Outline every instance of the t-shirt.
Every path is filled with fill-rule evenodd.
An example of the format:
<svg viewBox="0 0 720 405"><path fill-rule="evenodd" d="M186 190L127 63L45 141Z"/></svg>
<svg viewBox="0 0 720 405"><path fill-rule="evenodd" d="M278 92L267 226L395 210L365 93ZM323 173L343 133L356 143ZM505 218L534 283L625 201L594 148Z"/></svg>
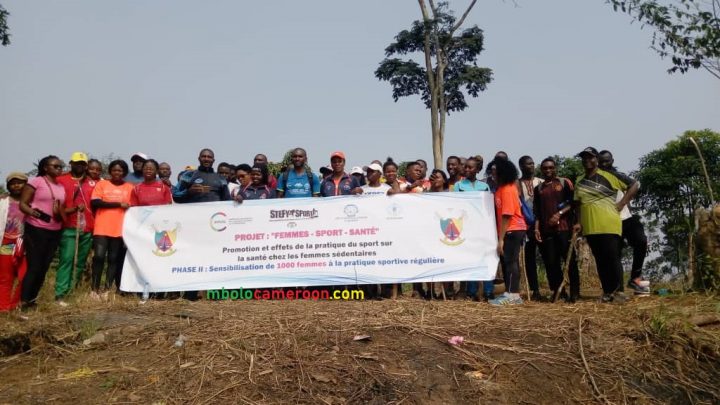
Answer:
<svg viewBox="0 0 720 405"><path fill-rule="evenodd" d="M96 210L95 225L93 234L97 236L122 237L122 228L124 216L126 210L121 208L100 208ZM91 200L99 199L105 202L122 203L131 203L131 196L134 186L132 183L126 182L120 185L116 185L108 180L101 180L96 186L92 194Z"/></svg>
<svg viewBox="0 0 720 405"><path fill-rule="evenodd" d="M97 182L85 176L82 180L74 179L70 173L67 173L57 177L58 183L62 184L65 190L66 197L65 208L74 208L82 204L87 208L82 212L73 212L66 215L66 219L63 224L63 227L73 229L77 227L77 220L79 215L83 216L85 224L82 232L92 232L94 225L94 216L90 207L92 193L97 183Z"/></svg>
<svg viewBox="0 0 720 405"><path fill-rule="evenodd" d="M131 200L130 204L133 206L143 206L164 205L172 203L172 198L170 188L161 181L156 181L150 184L144 182L142 183L136 184L133 188L131 195Z"/></svg>
<svg viewBox="0 0 720 405"><path fill-rule="evenodd" d="M416 187L409 191L412 193L420 193L429 191L431 187L430 180L424 179L421 186ZM403 178L404 179L399 179L399 182L401 191L405 191L413 182Z"/></svg>
<svg viewBox="0 0 720 405"><path fill-rule="evenodd" d="M498 188L495 193L495 203L498 234L501 232L502 220L502 216L509 216L511 217L506 230L507 232L512 231L522 231L527 229L527 228L521 209L518 190L515 184L506 184Z"/></svg>
<svg viewBox="0 0 720 405"><path fill-rule="evenodd" d="M371 187L370 185L366 185L361 187L363 191L363 195L387 195L388 190L392 189L391 188L390 186L384 183L382 183L377 187Z"/></svg>
<svg viewBox="0 0 720 405"><path fill-rule="evenodd" d="M277 191L283 191L285 198L290 198L311 197L320 194L320 190L321 182L317 174L311 173L312 179L312 191L311 188L307 172L303 171L301 174L297 174L295 170L291 169L280 175L278 180Z"/></svg>
<svg viewBox="0 0 720 405"><path fill-rule="evenodd" d="M616 208L616 198L618 190L625 191L636 181L623 173L606 171L599 169L592 177L580 176L577 181L573 200L580 202L580 221L584 235L603 234L622 235L622 224L620 214Z"/></svg>
<svg viewBox="0 0 720 405"><path fill-rule="evenodd" d="M540 228L541 233L545 234L553 232L564 231L570 230L574 221L574 214L573 210L568 211L563 215L561 215L559 223L550 223L549 219L561 209L572 204L574 191L574 187L571 181L565 178L561 178L555 177L553 180L541 182L534 190L534 196L533 209L535 217Z"/></svg>
<svg viewBox="0 0 720 405"><path fill-rule="evenodd" d="M13 245L8 252L4 252L1 254L12 254L12 249L18 237L22 236L24 227L25 214L23 214L19 207L19 202L7 196L8 202L7 218L6 216L4 233L2 235L2 245Z"/></svg>
<svg viewBox="0 0 720 405"><path fill-rule="evenodd" d="M468 179L464 178L457 182L456 182L454 186L450 191L459 192L484 191L490 191L489 186L484 182L479 180L471 181Z"/></svg>
<svg viewBox="0 0 720 405"><path fill-rule="evenodd" d="M130 172L124 179L124 181L134 184L138 184L144 181L144 176L141 171L141 173L137 175L134 172Z"/></svg>
<svg viewBox="0 0 720 405"><path fill-rule="evenodd" d="M455 187L455 184L459 182L464 179L466 178L461 176L459 180L451 179L448 182L448 191L453 192Z"/></svg>
<svg viewBox="0 0 720 405"><path fill-rule="evenodd" d="M53 182L42 177L35 177L28 182L29 186L33 187L35 191L32 202L30 204L31 208L37 209L42 211L51 216L50 222L45 222L40 219L33 216L26 217L26 222L32 226L49 230L60 230L62 227L62 223L53 213L53 207L56 200L60 201L60 206L64 205L65 199L65 189L61 184Z"/></svg>
<svg viewBox="0 0 720 405"><path fill-rule="evenodd" d="M519 179L519 185L522 191L522 197L528 207L532 210L533 208L534 195L534 191L537 186L544 181L537 177L534 177L530 180Z"/></svg>

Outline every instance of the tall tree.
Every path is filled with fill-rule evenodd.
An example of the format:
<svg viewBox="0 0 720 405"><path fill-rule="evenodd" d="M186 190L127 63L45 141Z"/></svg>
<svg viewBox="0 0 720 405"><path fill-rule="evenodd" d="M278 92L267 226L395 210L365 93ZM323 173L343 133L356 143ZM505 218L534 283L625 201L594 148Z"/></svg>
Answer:
<svg viewBox="0 0 720 405"><path fill-rule="evenodd" d="M662 58L670 56L673 66L667 71L671 73L678 72L684 73L691 69L703 68L715 77L720 79L720 0L605 0L613 6L614 10L620 10L630 15L644 26L652 27L654 31L651 46Z"/></svg>
<svg viewBox="0 0 720 405"><path fill-rule="evenodd" d="M0 4L0 43L4 46L10 45L10 39L9 28L7 24L7 18L9 14L4 7Z"/></svg>
<svg viewBox="0 0 720 405"><path fill-rule="evenodd" d="M393 98L397 102L399 98L414 95L420 95L431 114L431 128L434 163L435 167L443 167L443 148L445 135L446 117L450 111L463 111L468 105L463 91L474 97L478 96L492 79L492 69L477 66L477 58L483 49L483 31L476 25L458 32L477 0L472 0L459 20L455 18L447 2L441 2L418 0L422 19L414 21L411 28L400 32L385 50L386 57L375 72L375 76L382 81L389 81L393 88ZM410 57L417 54L423 54L422 65L411 58L403 60L392 56L398 55Z"/></svg>
<svg viewBox="0 0 720 405"><path fill-rule="evenodd" d="M668 274L683 270L691 266L695 259L690 252L689 240L696 231L695 211L699 207L709 207L714 200L707 185L708 177L713 190L718 190L720 186L720 134L707 130L701 131L688 131L676 139L666 143L664 147L649 153L640 159L639 169L635 174L642 186L635 202L646 217L647 222L656 223L663 239L658 248L659 255L648 267L657 268L662 273ZM695 278L696 284L710 280L710 285L720 282L720 274L705 274ZM697 144L704 157L708 172L706 177L701 161L692 142L691 136Z"/></svg>

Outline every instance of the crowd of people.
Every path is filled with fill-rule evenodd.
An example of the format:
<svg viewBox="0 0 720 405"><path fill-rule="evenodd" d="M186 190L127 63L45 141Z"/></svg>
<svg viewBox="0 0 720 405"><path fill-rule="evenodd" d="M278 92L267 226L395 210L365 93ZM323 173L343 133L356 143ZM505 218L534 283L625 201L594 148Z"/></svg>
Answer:
<svg viewBox="0 0 720 405"><path fill-rule="evenodd" d="M538 178L534 160L529 156L521 156L517 167L504 152L498 152L483 172L484 158L448 156L445 168L434 168L428 176L428 164L422 159L406 164L404 177L399 177L399 166L390 158L346 171L346 155L342 152L332 152L329 164L315 173L309 169L307 153L302 147L291 151L291 164L276 177L269 172L267 156L255 155L252 165L221 163L214 170L214 151L207 149L200 150L197 167L188 165L178 174L173 185L171 165L150 158L142 152L130 157L131 167L123 160L110 161L105 177L101 163L82 152L73 153L69 160L69 171L58 156L50 155L39 160L37 175L31 178L20 172L10 173L6 179L7 195L0 198L0 311L34 308L56 251L58 258L54 291L56 305L67 307L66 298L81 280L91 253L91 299L106 300L113 291L118 291L126 249L122 236L123 215L129 207L184 203L281 198L304 198L351 195L390 195L402 193L445 192L493 193L498 237L497 249L505 292L495 297L493 281L461 281L456 292L453 283L441 283L442 295L446 297L484 299L494 305L521 305L520 278L524 269L531 300L544 300L539 284L536 259L538 249L546 270L550 300L561 298L573 303L580 297L580 281L573 243L580 234L585 238L595 258L603 292L601 302L620 302L626 299L621 253L625 243L633 249L632 271L627 286L636 294L649 294L649 282L641 277L648 241L638 215L630 215L628 205L639 189L639 182L614 169L612 153L589 147L578 153L585 172L576 179L558 177L556 161L549 157L542 160ZM412 295L431 299L437 286L414 283ZM364 286L366 297L386 296L389 289ZM200 299L199 291L185 291L181 297L190 300Z"/></svg>

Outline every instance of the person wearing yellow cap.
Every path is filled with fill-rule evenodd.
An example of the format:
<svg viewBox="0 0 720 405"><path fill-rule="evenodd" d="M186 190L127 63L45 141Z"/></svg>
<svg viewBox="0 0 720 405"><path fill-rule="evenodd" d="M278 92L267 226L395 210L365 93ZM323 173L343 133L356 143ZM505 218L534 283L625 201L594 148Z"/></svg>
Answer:
<svg viewBox="0 0 720 405"><path fill-rule="evenodd" d="M81 274L85 268L87 257L92 246L94 221L94 216L90 208L90 200L96 183L87 175L88 163L88 156L82 152L76 152L71 155L70 162L70 172L58 176L57 180L65 189L66 198L65 202L66 216L63 222L63 229L59 247L59 263L57 269L55 288L56 304L63 307L68 305L64 299L81 278Z"/></svg>
<svg viewBox="0 0 720 405"><path fill-rule="evenodd" d="M8 175L6 179L6 185L9 195L0 197L0 312L7 312L18 306L20 299L20 285L26 269L26 263L23 257L22 238L25 215L20 211L19 201L22 190L27 182L28 178L24 173L14 172ZM19 282L14 292L13 288L16 278Z"/></svg>

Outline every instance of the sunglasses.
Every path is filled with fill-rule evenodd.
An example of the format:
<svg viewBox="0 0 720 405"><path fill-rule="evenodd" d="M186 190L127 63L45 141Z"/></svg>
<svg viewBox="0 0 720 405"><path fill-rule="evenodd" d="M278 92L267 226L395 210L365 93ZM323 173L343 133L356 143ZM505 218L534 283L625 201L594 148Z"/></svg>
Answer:
<svg viewBox="0 0 720 405"><path fill-rule="evenodd" d="M54 165L49 165L49 166L59 170L64 168L64 166L60 164L56 164Z"/></svg>

